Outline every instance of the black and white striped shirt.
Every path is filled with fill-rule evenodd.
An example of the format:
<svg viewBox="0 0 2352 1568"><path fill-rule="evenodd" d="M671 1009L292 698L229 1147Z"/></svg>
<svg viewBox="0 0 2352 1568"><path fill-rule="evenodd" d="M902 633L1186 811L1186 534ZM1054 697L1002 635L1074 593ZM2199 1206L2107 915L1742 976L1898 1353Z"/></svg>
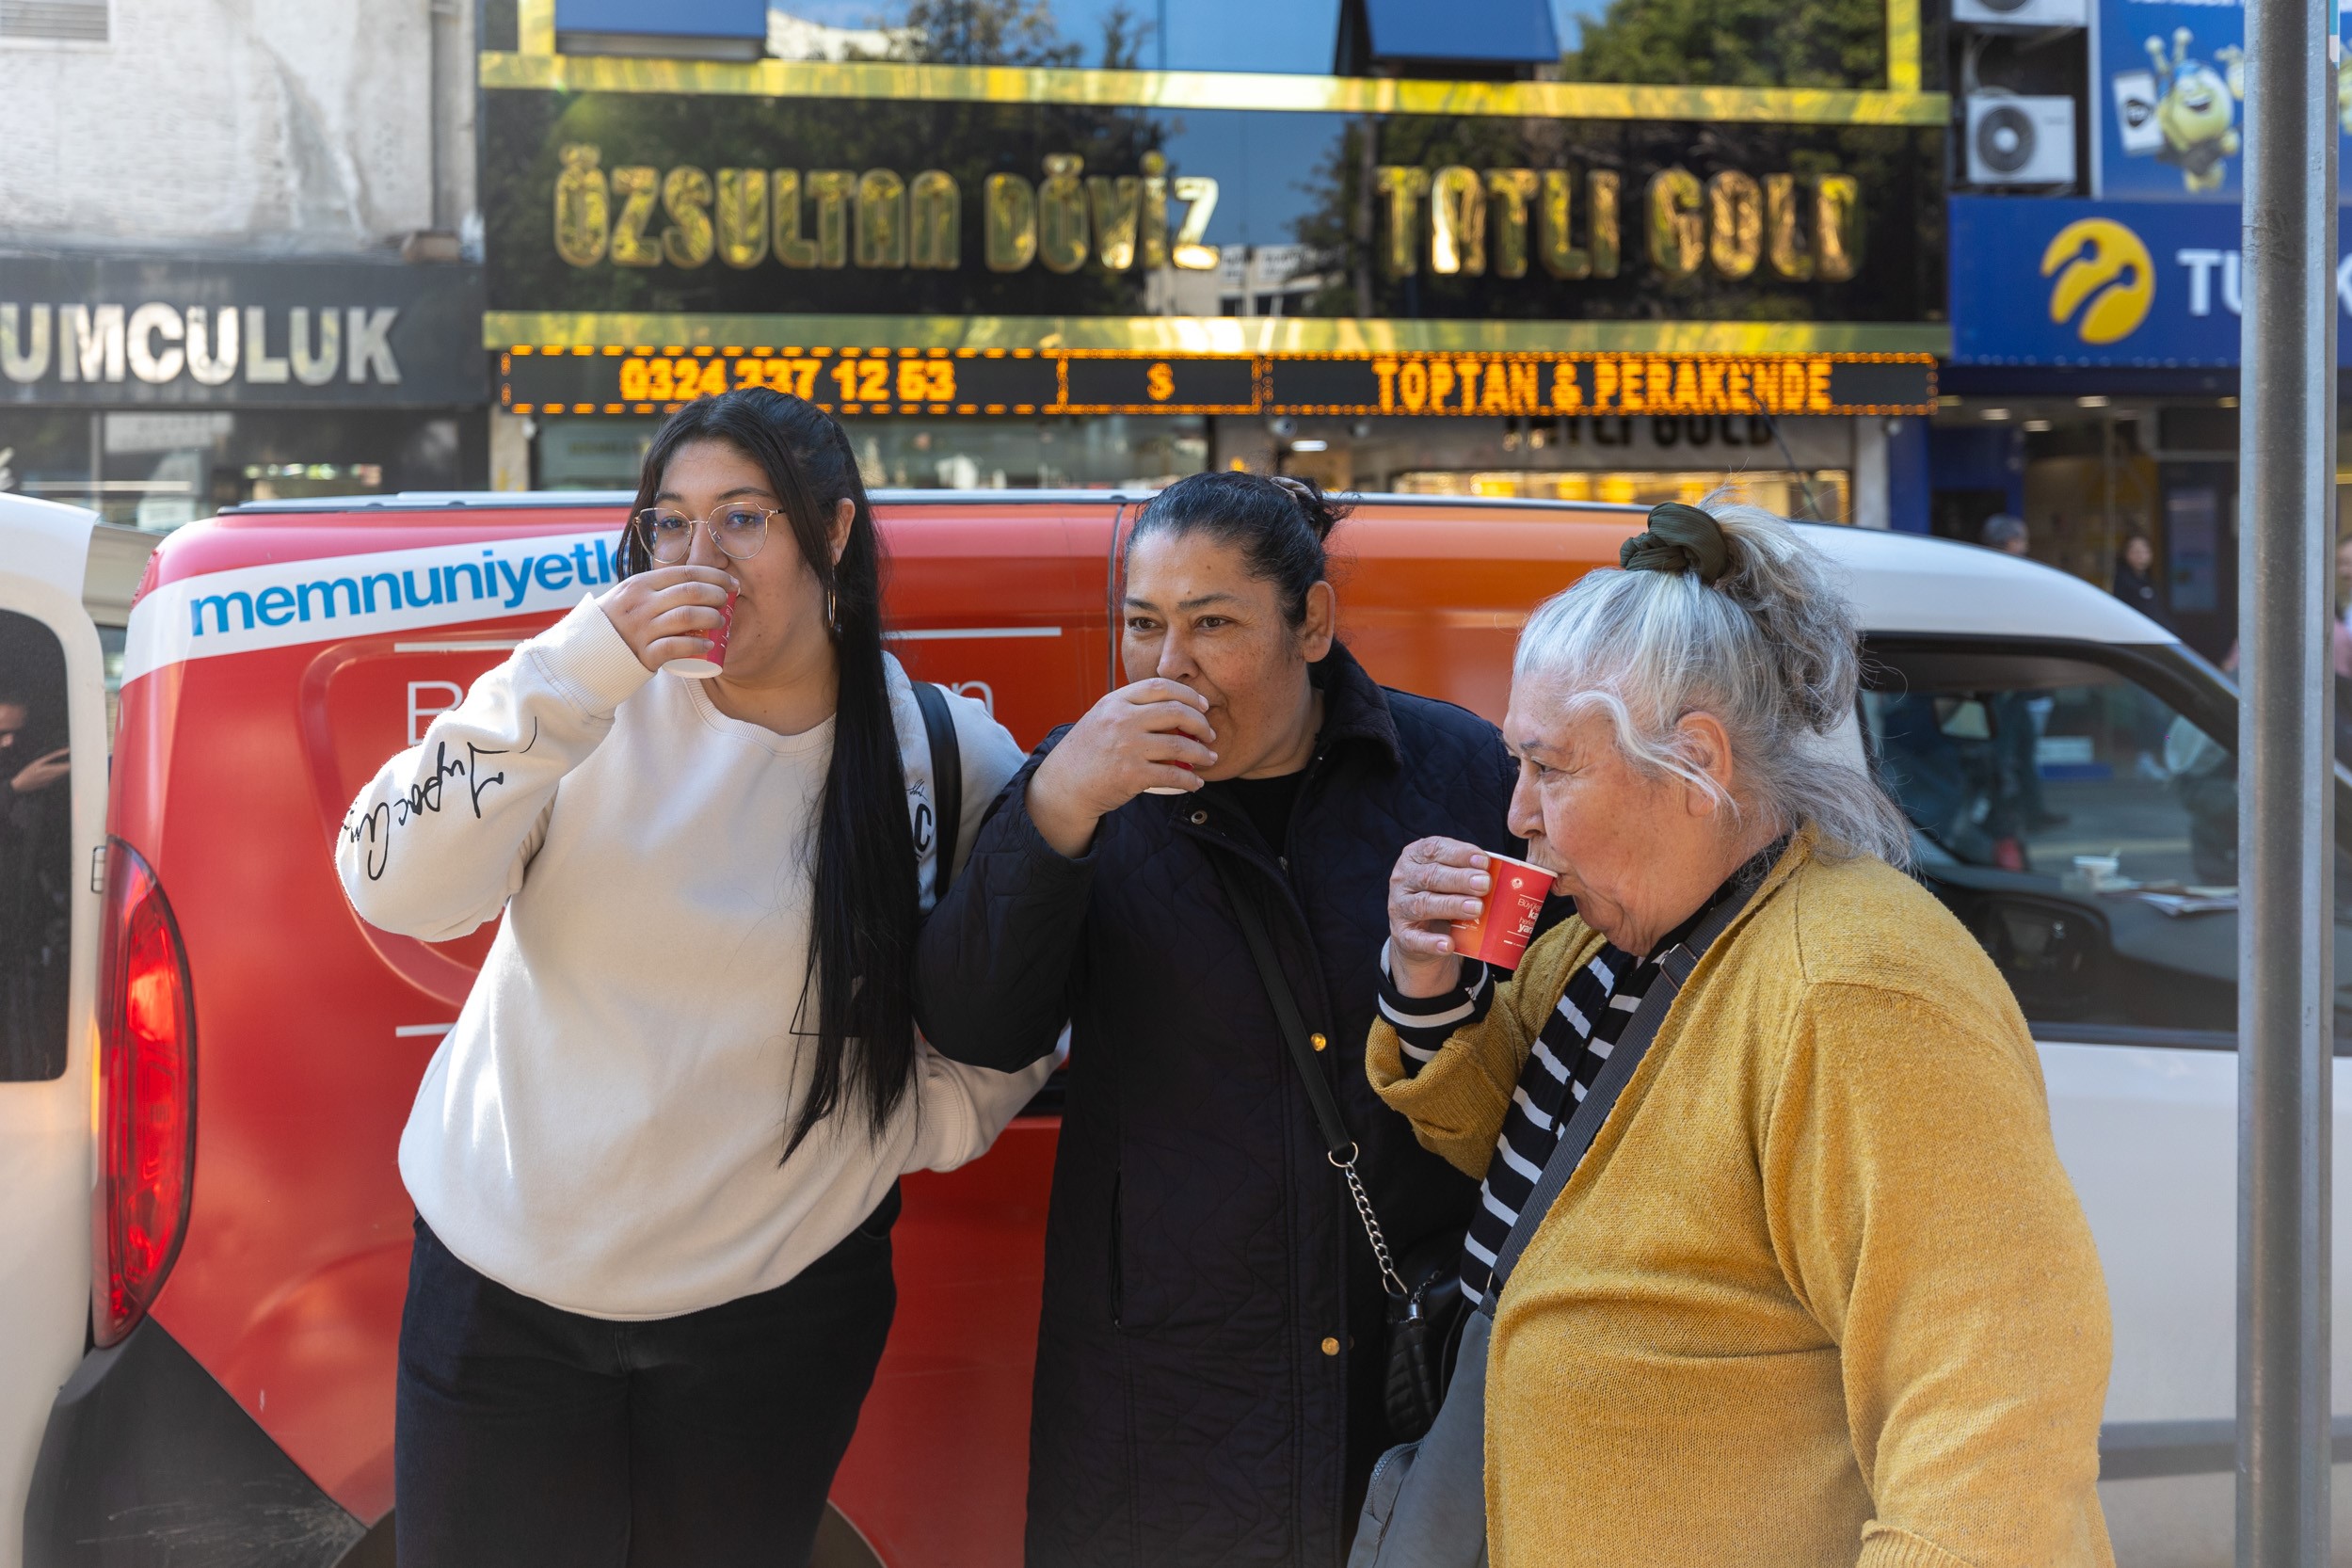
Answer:
<svg viewBox="0 0 2352 1568"><path fill-rule="evenodd" d="M1464 1242L1460 1272L1464 1297L1474 1304L1483 1301L1496 1256L1577 1104L1584 1098L1656 972L1656 964L1641 962L1612 944L1607 944L1573 976L1539 1032L1513 1093ZM1404 998L1384 975L1380 1002L1383 1014L1398 1032L1408 1075L1433 1058L1454 1031L1481 1022L1491 1005L1499 975L1485 965L1465 963L1465 984L1452 993L1432 998Z"/></svg>
<svg viewBox="0 0 2352 1568"><path fill-rule="evenodd" d="M1483 1302L1497 1255L1577 1105L1583 1100L1658 972L1656 958L1641 959L1608 942L1573 975L1538 1032L1513 1093L1465 1240L1460 1272L1464 1297L1474 1304ZM1399 1035L1408 1077L1434 1057L1455 1032L1482 1021L1506 973L1465 960L1462 985L1452 992L1431 998L1405 998L1387 977L1384 951L1379 1008ZM1785 838L1752 858L1683 923L1654 946L1653 954L1664 954L1681 943L1720 902L1766 874L1787 845Z"/></svg>

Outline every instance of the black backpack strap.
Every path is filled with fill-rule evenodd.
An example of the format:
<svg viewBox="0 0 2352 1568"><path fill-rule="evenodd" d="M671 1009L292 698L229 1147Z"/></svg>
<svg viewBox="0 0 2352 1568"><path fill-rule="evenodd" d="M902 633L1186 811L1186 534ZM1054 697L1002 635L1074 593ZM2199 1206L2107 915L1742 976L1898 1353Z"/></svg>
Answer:
<svg viewBox="0 0 2352 1568"><path fill-rule="evenodd" d="M1563 1190L1660 1028L1681 988L1705 951L1749 904L1756 883L1742 882L1701 920L1685 940L1660 957L1658 973L1584 1098L1578 1102L1517 1218L1498 1250L1480 1309L1493 1315L1512 1268Z"/></svg>
<svg viewBox="0 0 2352 1568"><path fill-rule="evenodd" d="M920 680L911 682L929 743L935 817L934 900L943 900L952 877L960 831L962 781L960 747L947 694L936 684Z"/></svg>
<svg viewBox="0 0 2352 1568"><path fill-rule="evenodd" d="M1212 845L1204 846L1238 920L1275 1015L1279 1031L1304 1086L1331 1163L1343 1175L1388 1291L1398 1298L1408 1295L1355 1167L1359 1148L1348 1133L1336 1098L1317 1058L1319 1037L1310 1034L1276 953L1260 902L1244 883L1228 852Z"/></svg>

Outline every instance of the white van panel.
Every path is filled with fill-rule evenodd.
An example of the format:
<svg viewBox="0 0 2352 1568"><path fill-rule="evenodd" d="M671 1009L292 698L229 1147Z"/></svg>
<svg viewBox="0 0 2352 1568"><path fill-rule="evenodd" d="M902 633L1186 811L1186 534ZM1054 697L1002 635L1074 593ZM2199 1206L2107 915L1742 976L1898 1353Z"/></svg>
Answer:
<svg viewBox="0 0 2352 1568"><path fill-rule="evenodd" d="M2039 563L1958 541L1846 527L1818 525L1802 527L1802 536L1845 568L1862 624L1871 632L1941 633L1976 637L2072 637L2114 644L2160 644L2177 641L2173 634L2088 582Z"/></svg>
<svg viewBox="0 0 2352 1568"><path fill-rule="evenodd" d="M2040 1048L2056 1145L2091 1225L2104 1272L2113 1320L2114 1358L2104 1418L2111 1430L2137 1423L2198 1422L2220 1429L2234 1423L2236 1362L2237 1055L2234 1051L2045 1043ZM2234 1530L2234 1474L2225 1470L2102 1482L2103 1500L2122 1568L2217 1568L2230 1560ZM2352 1344L2352 1166L2338 1160L2333 1171L2331 1332L2337 1344ZM2337 1465L2334 1563L2352 1566L2352 1466ZM2352 1075L2337 1074L2333 1117L2340 1142L2352 1128ZM2352 1361L2339 1354L2332 1368L2333 1409L2352 1412Z"/></svg>
<svg viewBox="0 0 2352 1568"><path fill-rule="evenodd" d="M86 874L74 876L66 1071L59 1079L0 1084L0 1568L18 1568L23 1555L21 1521L36 1456L55 1394L81 1357L88 1320L93 1153L91 1039L102 900ZM57 635L65 653L72 776L72 867L88 867L104 840L107 769L101 646L81 597L94 516L79 509L0 493L0 608L42 621Z"/></svg>

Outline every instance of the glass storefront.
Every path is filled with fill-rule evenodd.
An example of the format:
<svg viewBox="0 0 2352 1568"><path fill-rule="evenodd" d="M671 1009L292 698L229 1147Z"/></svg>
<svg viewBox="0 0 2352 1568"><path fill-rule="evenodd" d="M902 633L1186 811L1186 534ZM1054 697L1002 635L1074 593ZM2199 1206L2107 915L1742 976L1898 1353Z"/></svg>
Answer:
<svg viewBox="0 0 2352 1568"><path fill-rule="evenodd" d="M482 471L480 414L473 410L56 409L0 406L0 488L90 508L111 523L162 533L240 502L309 496L463 488Z"/></svg>
<svg viewBox="0 0 2352 1568"><path fill-rule="evenodd" d="M1854 475L1862 419L1820 416L1604 417L1484 421L1405 419L1275 421L1270 430L1272 459L1279 469L1338 489L1650 504L1671 500L1694 502L1722 491L1799 520L1848 522L1855 519ZM1221 449L1236 445L1221 429Z"/></svg>
<svg viewBox="0 0 2352 1568"><path fill-rule="evenodd" d="M2116 586L2135 539L2146 540L2159 618L2209 658L2225 659L2236 637L2238 400L2233 396L2170 397L2088 393L2067 396L1973 394L1944 397L1933 428L1933 528L1939 535L1977 543L1987 519L2004 511L2025 520L2030 556L2108 589ZM2352 535L2352 473L2338 472L2339 537Z"/></svg>
<svg viewBox="0 0 2352 1568"><path fill-rule="evenodd" d="M1202 416L1102 416L1036 420L843 418L867 485L879 488L1154 488L1208 466L1208 420ZM645 451L661 422L658 418L548 415L535 417L536 487L545 488L634 488Z"/></svg>
<svg viewBox="0 0 2352 1568"><path fill-rule="evenodd" d="M1849 519L1850 474L1839 471L1733 472L1711 471L1562 472L1539 471L1409 472L1397 475L1392 488L1399 493L1601 502L1652 505L1670 501L1696 504L1720 493L1799 520L1846 521Z"/></svg>

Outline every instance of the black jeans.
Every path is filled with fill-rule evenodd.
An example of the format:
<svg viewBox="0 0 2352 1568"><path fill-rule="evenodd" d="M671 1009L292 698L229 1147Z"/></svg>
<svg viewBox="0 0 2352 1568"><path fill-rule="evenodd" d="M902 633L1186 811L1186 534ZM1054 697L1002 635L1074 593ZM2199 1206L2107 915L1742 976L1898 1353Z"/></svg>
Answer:
<svg viewBox="0 0 2352 1568"><path fill-rule="evenodd" d="M420 1219L400 1334L395 1436L397 1556L401 1568L796 1568L808 1562L827 1494L874 1373L896 1305L888 1231L901 1207L897 1188L858 1229L783 1287L673 1319L620 1322L565 1312L510 1291L454 1257Z"/></svg>

